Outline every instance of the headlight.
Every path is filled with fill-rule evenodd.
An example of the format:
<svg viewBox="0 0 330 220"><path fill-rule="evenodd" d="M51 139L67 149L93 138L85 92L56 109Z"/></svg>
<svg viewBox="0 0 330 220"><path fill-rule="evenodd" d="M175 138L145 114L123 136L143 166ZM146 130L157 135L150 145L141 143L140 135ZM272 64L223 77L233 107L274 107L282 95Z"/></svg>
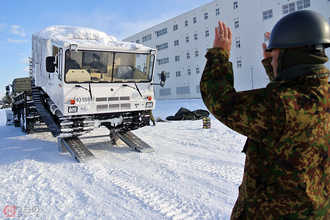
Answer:
<svg viewBox="0 0 330 220"><path fill-rule="evenodd" d="M147 102L146 104L146 108L152 108L153 106L153 102Z"/></svg>
<svg viewBox="0 0 330 220"><path fill-rule="evenodd" d="M74 113L78 112L78 107L76 106L69 106L68 109L68 113Z"/></svg>

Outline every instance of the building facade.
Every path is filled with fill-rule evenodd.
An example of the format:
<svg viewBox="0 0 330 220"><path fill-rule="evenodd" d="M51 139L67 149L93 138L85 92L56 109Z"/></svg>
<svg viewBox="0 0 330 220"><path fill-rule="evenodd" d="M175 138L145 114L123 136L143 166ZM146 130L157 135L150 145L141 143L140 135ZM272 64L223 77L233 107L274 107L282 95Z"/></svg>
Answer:
<svg viewBox="0 0 330 220"><path fill-rule="evenodd" d="M214 1L171 19L127 38L124 41L140 43L147 46L158 48L157 61L155 71L156 75L155 82L157 82L161 71L165 71L167 76L166 85L163 87L154 87L155 91L155 98L159 100L166 99L178 99L201 98L199 83L206 61L204 56L209 48L212 48L214 37L214 30L219 20L224 21L231 29L233 33L232 49L230 56L230 60L233 64L235 79L234 85L237 91L254 89L265 87L269 81L261 64L262 56L262 43L267 41L264 35L266 31L270 32L277 21L286 14L299 10L313 10L319 12L328 20L330 15L330 0L252 0L248 1L244 0L214 0ZM329 63L327 65L329 69Z"/></svg>

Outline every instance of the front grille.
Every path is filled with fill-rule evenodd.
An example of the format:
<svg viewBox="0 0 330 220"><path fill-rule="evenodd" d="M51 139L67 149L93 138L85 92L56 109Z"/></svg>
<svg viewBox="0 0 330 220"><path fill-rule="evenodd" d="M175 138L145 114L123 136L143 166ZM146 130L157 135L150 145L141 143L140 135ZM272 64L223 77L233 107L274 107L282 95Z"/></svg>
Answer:
<svg viewBox="0 0 330 220"><path fill-rule="evenodd" d="M125 97L120 97L120 100L125 100L126 101L130 100L130 97L128 96L123 96Z"/></svg>
<svg viewBox="0 0 330 220"><path fill-rule="evenodd" d="M119 110L119 104L110 104L109 106L109 110Z"/></svg>
<svg viewBox="0 0 330 220"><path fill-rule="evenodd" d="M124 103L122 104L121 105L121 109L130 109L131 108L131 104L129 103Z"/></svg>
<svg viewBox="0 0 330 220"><path fill-rule="evenodd" d="M118 101L119 99L119 97L108 97L108 100L109 102L114 101Z"/></svg>
<svg viewBox="0 0 330 220"><path fill-rule="evenodd" d="M105 104L101 104L96 106L97 111L105 111L110 110L108 111L121 110L126 110L131 109L131 103L126 103L128 102L121 103L123 101L128 101L130 100L130 96L122 96L120 97L99 97L95 98L96 102L102 102ZM116 103L117 102L118 102L120 103Z"/></svg>
<svg viewBox="0 0 330 220"><path fill-rule="evenodd" d="M107 101L107 97L98 97L97 99L96 97L96 102L106 102Z"/></svg>
<svg viewBox="0 0 330 220"><path fill-rule="evenodd" d="M108 109L108 105L97 105L97 110L99 111L103 111Z"/></svg>

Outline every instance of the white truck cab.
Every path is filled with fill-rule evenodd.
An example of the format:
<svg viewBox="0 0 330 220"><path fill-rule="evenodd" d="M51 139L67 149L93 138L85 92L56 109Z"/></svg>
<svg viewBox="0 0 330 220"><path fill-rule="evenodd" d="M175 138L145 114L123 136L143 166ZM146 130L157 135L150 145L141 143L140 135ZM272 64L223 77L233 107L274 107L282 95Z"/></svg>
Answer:
<svg viewBox="0 0 330 220"><path fill-rule="evenodd" d="M156 56L156 50L139 44L122 42L117 41L116 39L94 29L63 26L52 26L33 34L32 39L32 52L30 76L39 90L42 97L47 103L49 109L61 126L61 132L76 135L100 125L104 125L110 129L132 130L149 124L151 110L155 108L155 103L153 87L154 71ZM165 80L163 73L161 83L156 85L163 85Z"/></svg>

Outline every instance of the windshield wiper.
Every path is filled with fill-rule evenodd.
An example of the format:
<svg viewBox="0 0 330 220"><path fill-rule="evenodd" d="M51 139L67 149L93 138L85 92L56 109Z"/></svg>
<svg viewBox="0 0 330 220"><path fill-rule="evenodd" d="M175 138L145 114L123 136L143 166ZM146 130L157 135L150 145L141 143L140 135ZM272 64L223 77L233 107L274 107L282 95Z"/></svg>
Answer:
<svg viewBox="0 0 330 220"><path fill-rule="evenodd" d="M134 81L135 87L135 88L126 84L123 84L122 86L131 88L137 90L141 97L142 97L142 95L136 83Z"/></svg>
<svg viewBox="0 0 330 220"><path fill-rule="evenodd" d="M91 100L94 99L92 97L91 84L89 81L89 89L85 88L80 85L75 85L76 88L81 88L87 91L89 91Z"/></svg>

